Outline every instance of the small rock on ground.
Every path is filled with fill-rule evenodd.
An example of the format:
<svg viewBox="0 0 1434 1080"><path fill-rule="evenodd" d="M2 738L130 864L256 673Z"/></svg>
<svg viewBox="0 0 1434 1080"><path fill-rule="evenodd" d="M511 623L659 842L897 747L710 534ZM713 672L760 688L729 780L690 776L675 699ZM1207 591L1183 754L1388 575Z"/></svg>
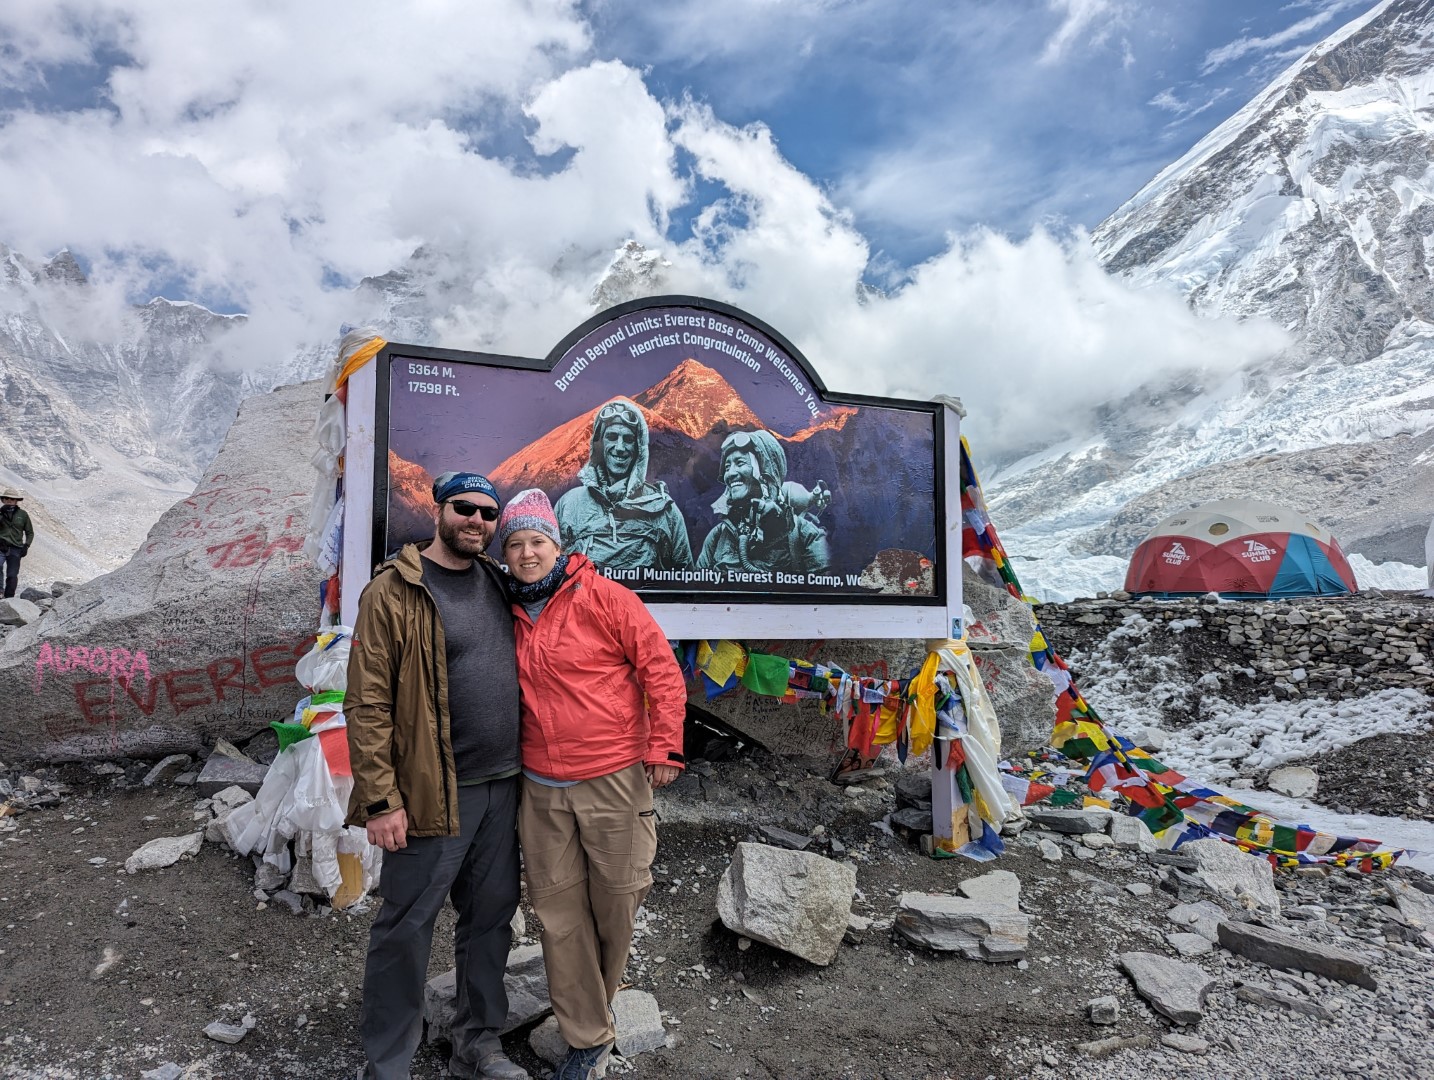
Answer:
<svg viewBox="0 0 1434 1080"><path fill-rule="evenodd" d="M1113 994L1093 999L1087 1003L1087 1012L1091 1023L1099 1025L1107 1025L1116 1023L1120 1015L1120 1006L1117 998Z"/></svg>
<svg viewBox="0 0 1434 1080"><path fill-rule="evenodd" d="M219 1021L212 1022L204 1028L204 1034L212 1040L229 1044L238 1044L256 1025L256 1020L252 1014L246 1013L239 1024L230 1024Z"/></svg>
<svg viewBox="0 0 1434 1080"><path fill-rule="evenodd" d="M172 865L182 858L197 855L203 846L203 833L198 832L184 836L160 837L149 841L133 852L125 863L125 870L132 875L143 870L158 869Z"/></svg>

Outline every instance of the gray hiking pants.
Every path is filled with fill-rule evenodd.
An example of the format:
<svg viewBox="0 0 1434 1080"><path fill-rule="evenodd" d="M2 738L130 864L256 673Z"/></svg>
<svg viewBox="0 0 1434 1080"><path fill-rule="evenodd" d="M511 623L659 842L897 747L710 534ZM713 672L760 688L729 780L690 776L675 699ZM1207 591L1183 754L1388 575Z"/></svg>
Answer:
<svg viewBox="0 0 1434 1080"><path fill-rule="evenodd" d="M455 934L457 1005L452 1033L453 1057L462 1065L477 1061L477 1041L484 1032L503 1029L509 1005L503 979L511 941L510 923L519 899L519 865L516 822L521 776L459 788L460 835L453 837L409 837L405 849L385 853L378 892L384 901L372 925L365 970L360 1031L371 1080L408 1080L410 1063L422 1036L423 995L435 921L450 894L458 916Z"/></svg>

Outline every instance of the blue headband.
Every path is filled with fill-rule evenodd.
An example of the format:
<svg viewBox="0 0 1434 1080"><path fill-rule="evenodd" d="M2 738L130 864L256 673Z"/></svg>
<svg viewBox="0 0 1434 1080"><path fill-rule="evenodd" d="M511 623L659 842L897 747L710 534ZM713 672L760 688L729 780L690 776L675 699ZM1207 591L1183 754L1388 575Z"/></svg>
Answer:
<svg viewBox="0 0 1434 1080"><path fill-rule="evenodd" d="M458 495L469 493L481 493L491 497L501 508L501 501L495 488L485 476L471 472L446 472L435 479L433 485L433 496L435 503L440 504Z"/></svg>

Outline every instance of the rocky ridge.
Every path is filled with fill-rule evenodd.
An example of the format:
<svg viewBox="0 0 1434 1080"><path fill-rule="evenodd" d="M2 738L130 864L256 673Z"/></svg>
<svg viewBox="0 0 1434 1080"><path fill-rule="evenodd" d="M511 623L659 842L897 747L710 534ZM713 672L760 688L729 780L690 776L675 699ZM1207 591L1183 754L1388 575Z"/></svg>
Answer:
<svg viewBox="0 0 1434 1080"><path fill-rule="evenodd" d="M1094 643L1124 628L1132 649L1168 651L1175 659L1204 669L1191 683L1212 673L1218 680L1238 672L1249 694L1295 698L1315 694L1331 700L1355 699L1383 689L1405 687L1434 694L1434 599L1416 594L1377 596L1365 592L1349 598L1308 598L1263 602L1236 602L1208 599L1156 600L1121 593L1064 604L1039 605L1036 616L1062 650L1076 657L1090 653Z"/></svg>
<svg viewBox="0 0 1434 1080"><path fill-rule="evenodd" d="M1342 598L1311 598L1274 602L1133 599L1123 592L1036 609L1041 625L1071 665L1084 694L1110 728L1150 748L1167 763L1184 767L1238 796L1239 789L1280 789L1272 773L1287 765L1308 771L1309 795L1338 812L1434 821L1430 787L1434 782L1434 664L1430 664L1432 599L1417 593L1365 594Z"/></svg>
<svg viewBox="0 0 1434 1080"><path fill-rule="evenodd" d="M0 387L7 415L0 429L0 483L18 485L54 519L34 551L37 564L51 548L61 563L111 569L135 549L158 514L189 491L226 432L241 399L261 385L225 363L225 340L244 319L215 314L200 306L157 298L139 307L114 306L87 279L68 251L38 263L0 244Z"/></svg>

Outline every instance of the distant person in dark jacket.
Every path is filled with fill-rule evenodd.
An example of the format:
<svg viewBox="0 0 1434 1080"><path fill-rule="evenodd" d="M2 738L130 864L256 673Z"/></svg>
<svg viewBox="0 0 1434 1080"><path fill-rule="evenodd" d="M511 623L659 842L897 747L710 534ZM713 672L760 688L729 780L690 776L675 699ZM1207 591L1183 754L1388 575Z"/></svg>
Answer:
<svg viewBox="0 0 1434 1080"><path fill-rule="evenodd" d="M584 554L599 566L620 569L686 569L692 565L692 553L685 520L661 481L648 481L649 428L640 408L628 398L617 397L604 404L595 415L591 431L589 460L579 472L580 485L566 492L556 503L555 511L561 532L563 549L571 554Z"/></svg>
<svg viewBox="0 0 1434 1080"><path fill-rule="evenodd" d="M34 539L34 529L29 514L18 505L24 498L23 493L16 488L6 488L0 495L0 560L4 568L3 598L14 598L17 589L20 561L27 554Z"/></svg>

